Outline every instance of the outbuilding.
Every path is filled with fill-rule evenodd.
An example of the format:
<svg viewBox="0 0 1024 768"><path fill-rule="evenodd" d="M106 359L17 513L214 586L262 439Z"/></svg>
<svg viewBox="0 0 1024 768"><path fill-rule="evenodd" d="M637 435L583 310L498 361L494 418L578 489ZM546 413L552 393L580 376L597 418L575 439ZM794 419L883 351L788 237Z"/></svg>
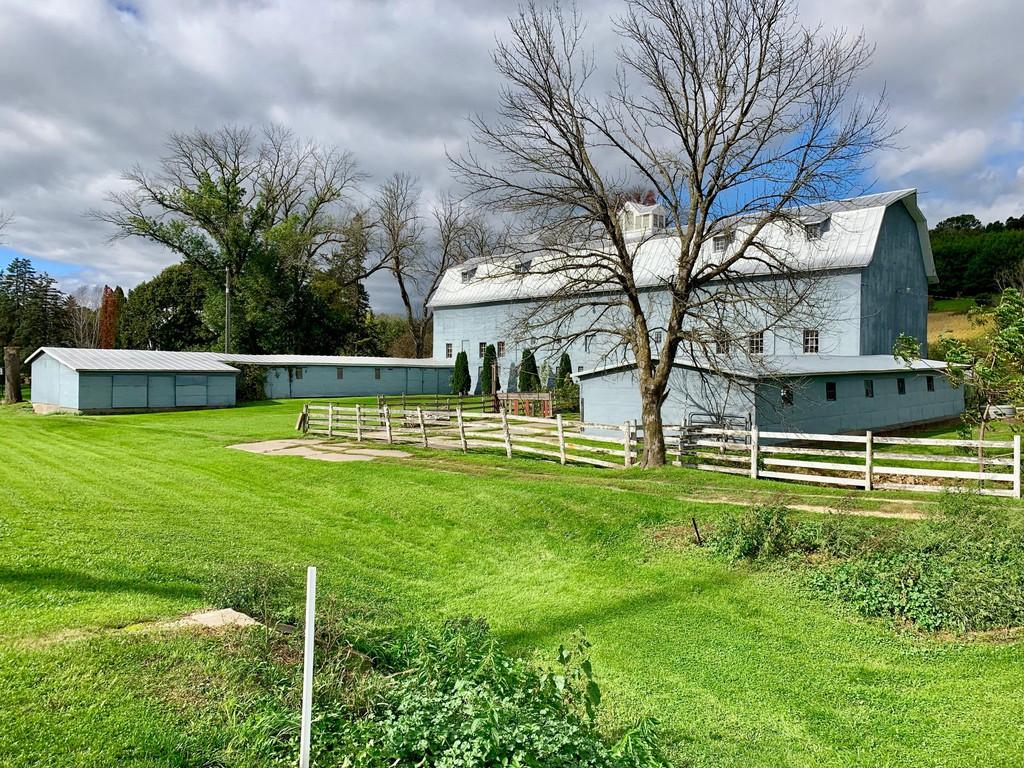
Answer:
<svg viewBox="0 0 1024 768"><path fill-rule="evenodd" d="M771 371L737 370L722 372L722 368L677 362L670 375L669 390L661 410L665 424L723 424L746 428L753 425L763 430L834 434L870 430L889 430L911 425L944 421L958 417L964 410L964 390L952 387L944 374L945 362L924 359L908 364L890 355L846 356L810 356L778 356L770 361ZM582 419L586 421L612 425L641 421L641 404L635 367L624 362L573 374L580 387Z"/></svg>
<svg viewBox="0 0 1024 768"><path fill-rule="evenodd" d="M36 412L115 413L192 408L230 407L236 404L237 376L247 367L255 367L262 378L265 398L274 399L390 395L449 394L453 365L447 361L383 357L227 354L208 352L82 349L41 347L28 360L32 367L32 401Z"/></svg>
<svg viewBox="0 0 1024 768"><path fill-rule="evenodd" d="M43 347L30 356L33 406L37 412L105 413L227 407L235 404L237 369L202 353Z"/></svg>

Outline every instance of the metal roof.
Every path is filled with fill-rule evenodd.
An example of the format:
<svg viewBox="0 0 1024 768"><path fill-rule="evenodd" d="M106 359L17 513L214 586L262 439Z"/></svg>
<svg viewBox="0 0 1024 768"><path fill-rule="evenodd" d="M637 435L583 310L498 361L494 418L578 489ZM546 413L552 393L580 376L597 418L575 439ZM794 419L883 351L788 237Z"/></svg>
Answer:
<svg viewBox="0 0 1024 768"><path fill-rule="evenodd" d="M450 360L427 358L369 357L357 356L297 355L260 355L204 353L214 355L218 360L230 363L288 367L293 366L345 366L390 367L449 368L454 367L454 359Z"/></svg>
<svg viewBox="0 0 1024 768"><path fill-rule="evenodd" d="M892 205L901 202L918 225L922 259L929 282L935 282L936 274L925 219L917 205L917 189L907 189L794 208L789 211L794 218L819 221L826 216L831 220L830 227L818 239L808 240L802 229L785 222L770 224L762 230L760 241L795 271L815 271L866 267L872 261L885 210ZM540 254L534 258L537 272L518 274L499 263L485 260L451 268L445 274L431 301L431 306L440 307L523 300L555 293L566 278L550 265L543 268L545 258L557 259L561 256L553 251L549 257ZM650 237L638 245L633 264L638 285L643 288L663 286L674 274L681 245L678 238L670 234ZM771 273L772 267L759 251L731 266L732 273L755 275ZM713 243L707 242L702 249L700 266L713 266L723 256L731 257L730 247L722 254L715 254ZM464 282L461 275L470 265L475 267L473 278ZM741 239L743 224L738 222L736 242ZM588 249L595 252L601 246Z"/></svg>
<svg viewBox="0 0 1024 768"><path fill-rule="evenodd" d="M799 377L803 376L905 372L941 371L948 367L944 361L923 359L906 362L891 355L844 356L840 355L780 355L766 357L758 368L740 362L695 360L678 357L674 366L713 372L720 372L724 375L752 379ZM614 371L634 368L634 363L619 361L572 374L576 381Z"/></svg>
<svg viewBox="0 0 1024 768"><path fill-rule="evenodd" d="M29 363L44 353L72 370L83 372L156 372L160 371L194 373L239 373L236 369L222 362L209 353L197 352L180 352L136 350L65 348L42 347L27 359Z"/></svg>
<svg viewBox="0 0 1024 768"><path fill-rule="evenodd" d="M172 371L190 373L238 373L237 369L228 364L259 365L273 367L316 366L450 368L454 367L454 360L376 357L300 355L257 355L144 350L125 350L42 347L29 357L28 363L45 353L67 367L77 371Z"/></svg>

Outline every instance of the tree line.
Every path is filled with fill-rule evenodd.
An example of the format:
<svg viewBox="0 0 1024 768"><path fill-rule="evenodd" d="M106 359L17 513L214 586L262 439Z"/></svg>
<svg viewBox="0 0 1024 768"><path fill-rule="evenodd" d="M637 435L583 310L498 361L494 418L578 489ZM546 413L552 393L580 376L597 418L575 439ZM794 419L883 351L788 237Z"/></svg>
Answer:
<svg viewBox="0 0 1024 768"><path fill-rule="evenodd" d="M994 293L1009 287L1024 287L1024 215L984 224L973 214L961 214L940 221L929 233L939 282L938 289L945 296L976 296Z"/></svg>

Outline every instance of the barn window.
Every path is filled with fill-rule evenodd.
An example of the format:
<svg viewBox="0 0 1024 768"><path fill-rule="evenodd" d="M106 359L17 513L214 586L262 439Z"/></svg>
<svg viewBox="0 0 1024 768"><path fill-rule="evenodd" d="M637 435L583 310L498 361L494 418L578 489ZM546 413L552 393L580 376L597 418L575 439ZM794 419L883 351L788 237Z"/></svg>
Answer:
<svg viewBox="0 0 1024 768"><path fill-rule="evenodd" d="M748 349L749 353L759 355L764 353L764 331L760 331L749 336L748 343Z"/></svg>
<svg viewBox="0 0 1024 768"><path fill-rule="evenodd" d="M587 352L591 351L591 348L596 338L596 334L589 334L584 337L584 351Z"/></svg>
<svg viewBox="0 0 1024 768"><path fill-rule="evenodd" d="M793 391L791 387L787 386L781 387L781 401L783 406L792 406L794 401Z"/></svg>
<svg viewBox="0 0 1024 768"><path fill-rule="evenodd" d="M899 395L906 395L906 379L901 377L897 379L897 391Z"/></svg>
<svg viewBox="0 0 1024 768"><path fill-rule="evenodd" d="M303 368L299 367L295 367L293 370L293 378L296 380L302 380L303 376Z"/></svg>
<svg viewBox="0 0 1024 768"><path fill-rule="evenodd" d="M820 239L825 233L829 231L830 225L830 219L826 218L821 220L808 222L804 225L806 237L807 241L812 241Z"/></svg>
<svg viewBox="0 0 1024 768"><path fill-rule="evenodd" d="M381 378L381 367L380 369L379 367L374 369L374 376L375 380L380 380Z"/></svg>
<svg viewBox="0 0 1024 768"><path fill-rule="evenodd" d="M865 398L874 398L874 391L873 380L869 379L864 380Z"/></svg>
<svg viewBox="0 0 1024 768"><path fill-rule="evenodd" d="M729 354L729 340L728 336L720 332L715 335L714 343L715 353L718 354Z"/></svg>
<svg viewBox="0 0 1024 768"><path fill-rule="evenodd" d="M733 235L729 233L713 236L713 251L716 253L720 253L725 252L728 247L733 241Z"/></svg>
<svg viewBox="0 0 1024 768"><path fill-rule="evenodd" d="M826 401L837 401L837 387L836 382L829 381L825 383Z"/></svg>
<svg viewBox="0 0 1024 768"><path fill-rule="evenodd" d="M449 342L445 344L445 357L449 359L453 357L453 343Z"/></svg>
<svg viewBox="0 0 1024 768"><path fill-rule="evenodd" d="M337 367L336 370L336 378L339 380L343 380L344 376L344 368L342 367Z"/></svg>
<svg viewBox="0 0 1024 768"><path fill-rule="evenodd" d="M661 344L663 336L661 330L655 330L653 333L653 340L655 344Z"/></svg>
<svg viewBox="0 0 1024 768"><path fill-rule="evenodd" d="M931 392L935 392L935 385L934 376L926 376L926 381L927 391Z"/></svg>
<svg viewBox="0 0 1024 768"><path fill-rule="evenodd" d="M472 281L476 274L477 270L474 266L474 268L463 270L461 273L461 279L463 284L466 284Z"/></svg>
<svg viewBox="0 0 1024 768"><path fill-rule="evenodd" d="M532 261L528 260L523 260L518 262L515 266L515 272L518 274L525 274L529 273Z"/></svg>
<svg viewBox="0 0 1024 768"><path fill-rule="evenodd" d="M819 334L818 330L803 330L803 352L806 354L813 354L819 352Z"/></svg>
<svg viewBox="0 0 1024 768"><path fill-rule="evenodd" d="M479 342L479 350L478 354L480 358L484 357L486 350L486 342Z"/></svg>
<svg viewBox="0 0 1024 768"><path fill-rule="evenodd" d="M506 345L505 341L497 341L497 356L500 358L504 358L506 351Z"/></svg>

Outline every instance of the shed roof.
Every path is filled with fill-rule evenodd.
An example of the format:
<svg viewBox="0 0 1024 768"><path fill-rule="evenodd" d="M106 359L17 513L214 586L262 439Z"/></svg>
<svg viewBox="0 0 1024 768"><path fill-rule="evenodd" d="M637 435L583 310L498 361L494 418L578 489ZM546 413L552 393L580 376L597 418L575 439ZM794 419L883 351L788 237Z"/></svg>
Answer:
<svg viewBox="0 0 1024 768"><path fill-rule="evenodd" d="M910 372L943 371L947 366L946 362L924 359L907 362L890 355L843 356L837 355L779 355L765 358L764 368L756 370L751 366L738 363L730 365L728 361L715 363L677 358L675 366L711 372L720 372L725 375L756 380L772 378L793 378L806 376ZM619 361L613 363L574 373L573 379L580 380L634 367L633 362Z"/></svg>
<svg viewBox="0 0 1024 768"><path fill-rule="evenodd" d="M117 372L124 371L170 371L190 373L237 373L238 369L230 365L258 365L278 367L317 366L452 368L455 362L450 360L379 357L300 355L257 355L145 350L121 350L42 347L29 357L28 363L45 353L75 371Z"/></svg>
<svg viewBox="0 0 1024 768"><path fill-rule="evenodd" d="M832 226L817 239L809 240L800 228L784 222L767 225L759 237L770 252L781 255L794 271L814 271L866 267L872 260L886 208L901 202L917 224L923 265L930 283L937 280L925 218L917 206L917 189L906 189L793 208L788 213L807 224L830 217ZM521 274L500 265L500 260L483 259L448 269L431 301L432 306L439 307L523 300L551 294L565 277L547 268ZM673 276L680 248L679 239L672 235L655 235L637 245L634 266L638 286L648 288L662 286ZM731 268L734 273L754 275L771 273L772 267L759 252L753 252L739 261ZM714 265L723 255L715 255L713 243L706 242L700 256L705 265ZM546 256L539 253L533 260L540 265ZM741 234L744 224L739 221L734 229ZM471 278L464 281L462 273L472 270ZM592 251L598 251L602 245L588 247ZM733 256L727 247L724 256ZM552 251L551 259L560 257Z"/></svg>
<svg viewBox="0 0 1024 768"><path fill-rule="evenodd" d="M126 372L131 371L146 372L225 373L238 373L237 369L220 361L209 353L138 350L63 348L54 347L44 347L39 349L28 358L29 363L45 353L67 367L80 372Z"/></svg>

